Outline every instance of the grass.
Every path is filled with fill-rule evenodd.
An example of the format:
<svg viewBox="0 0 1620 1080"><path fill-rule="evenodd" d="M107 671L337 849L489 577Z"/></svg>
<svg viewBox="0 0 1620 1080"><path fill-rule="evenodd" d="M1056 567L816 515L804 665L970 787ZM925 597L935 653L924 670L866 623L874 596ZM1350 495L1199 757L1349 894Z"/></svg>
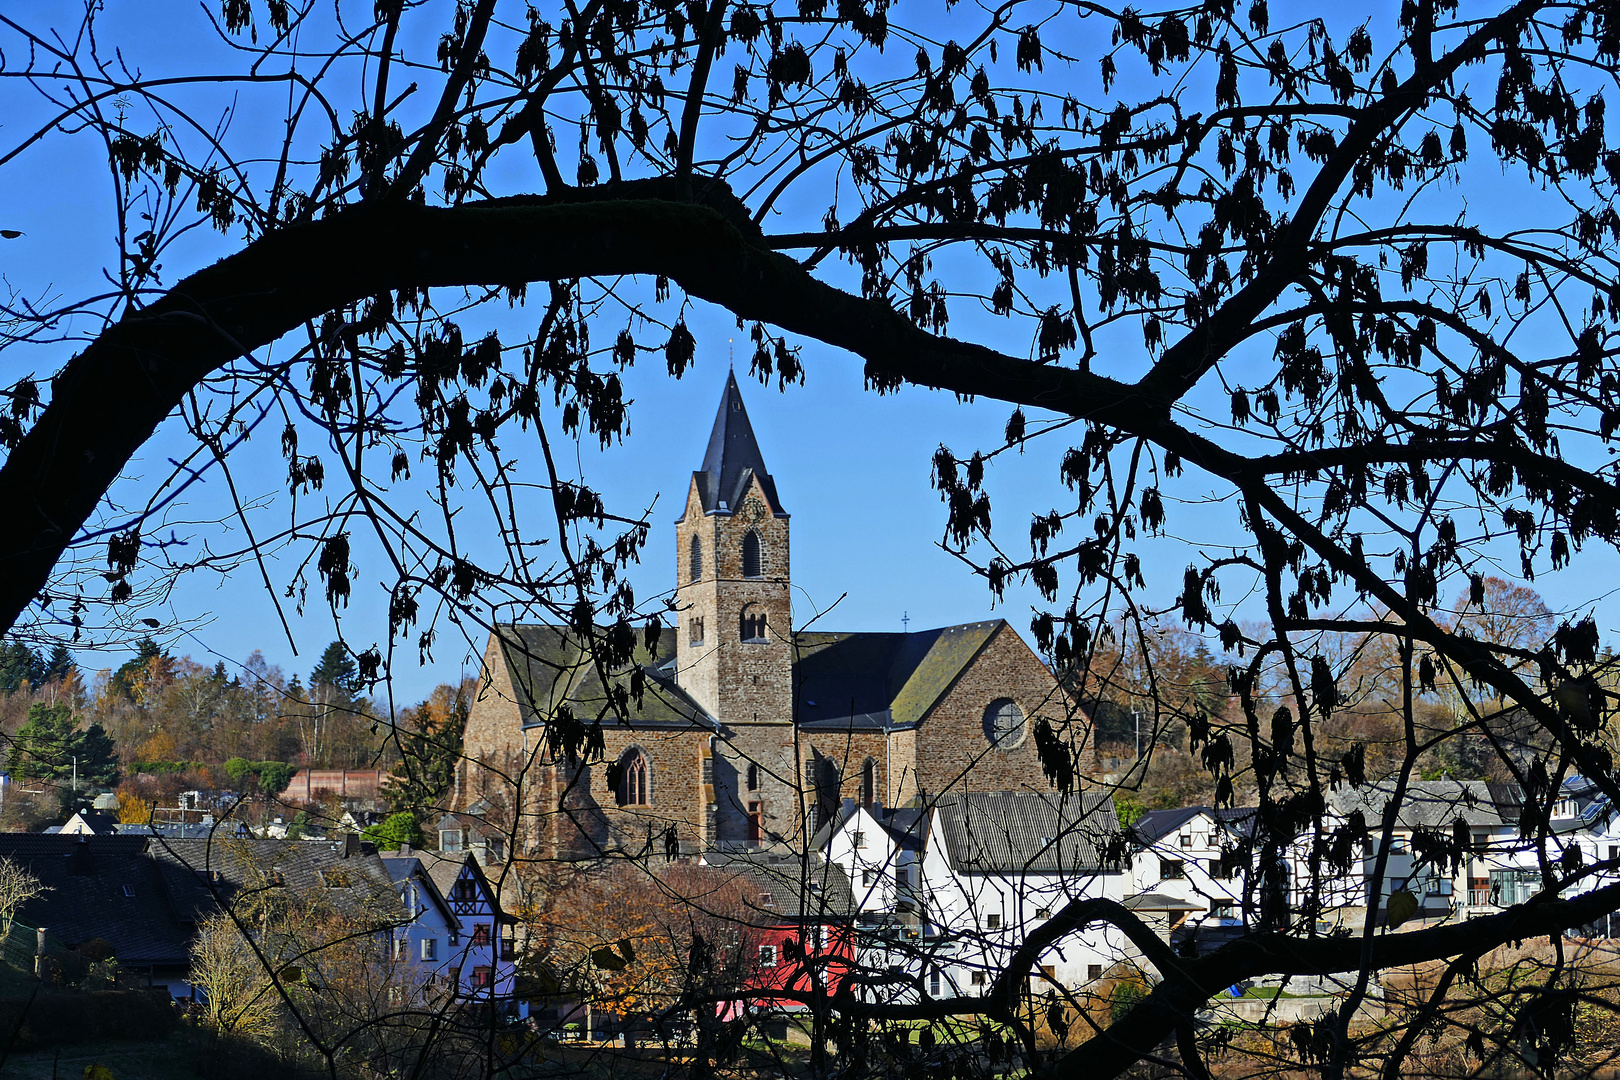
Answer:
<svg viewBox="0 0 1620 1080"><path fill-rule="evenodd" d="M6 1058L3 1070L7 1080L45 1080L82 1077L88 1067L98 1064L105 1066L117 1080L196 1080L191 1053L177 1053L176 1040L157 1041L92 1043L12 1054Z"/></svg>
<svg viewBox="0 0 1620 1080"><path fill-rule="evenodd" d="M1262 999L1294 998L1304 996L1286 992L1279 987L1253 986L1245 991L1243 996L1247 998Z"/></svg>

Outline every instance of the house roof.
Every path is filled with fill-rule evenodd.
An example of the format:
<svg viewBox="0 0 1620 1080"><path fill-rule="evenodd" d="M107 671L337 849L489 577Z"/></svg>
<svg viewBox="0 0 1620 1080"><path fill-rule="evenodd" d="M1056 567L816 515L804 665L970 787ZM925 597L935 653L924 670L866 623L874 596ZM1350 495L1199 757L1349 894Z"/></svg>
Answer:
<svg viewBox="0 0 1620 1080"><path fill-rule="evenodd" d="M747 852L715 852L704 855L705 864L716 869L735 873L759 891L755 899L761 922L843 920L854 916L857 906L849 881L841 867L815 854L803 861L797 856L751 851Z"/></svg>
<svg viewBox="0 0 1620 1080"><path fill-rule="evenodd" d="M119 836L0 833L0 855L32 872L49 891L22 904L16 915L25 924L44 927L71 948L100 937L108 942L120 963L127 967L185 967L189 962L189 929L173 915L156 863L147 855L147 837Z"/></svg>
<svg viewBox="0 0 1620 1080"><path fill-rule="evenodd" d="M1125 899L1123 904L1129 911L1204 911L1204 905L1165 894L1148 892L1134 895Z"/></svg>
<svg viewBox="0 0 1620 1080"><path fill-rule="evenodd" d="M766 467L744 405L738 384L733 371L728 376L701 469L693 474L704 513L733 513L745 494L750 479L757 477L773 512L785 516L774 482Z"/></svg>
<svg viewBox="0 0 1620 1080"><path fill-rule="evenodd" d="M83 825L97 835L110 835L117 832L118 821L116 817L93 809L81 809L70 818L68 824L76 819Z"/></svg>
<svg viewBox="0 0 1620 1080"><path fill-rule="evenodd" d="M323 896L350 913L364 912L380 925L395 925L405 920L388 870L371 846L334 841L237 838L204 840L155 837L150 850L158 863L176 917L194 923L213 913L221 901L228 903L247 892L284 888L289 895Z"/></svg>
<svg viewBox="0 0 1620 1080"><path fill-rule="evenodd" d="M927 810L918 807L888 808L875 804L864 809L901 850L920 850L923 844ZM857 816L858 809L853 800L847 800L834 817L818 829L810 844L811 850L823 850L832 838Z"/></svg>
<svg viewBox="0 0 1620 1080"><path fill-rule="evenodd" d="M1132 839L1143 845L1150 845L1167 835L1176 831L1200 814L1208 815L1225 827L1240 834L1250 832L1257 809L1250 807L1221 808L1199 805L1179 808L1147 811L1129 827L1128 832Z"/></svg>
<svg viewBox="0 0 1620 1080"><path fill-rule="evenodd" d="M425 886L427 898L440 912L450 927L460 927L460 922L451 909L442 890L421 858L414 855L392 857L384 856L381 861L395 884L402 885L413 878Z"/></svg>
<svg viewBox="0 0 1620 1080"><path fill-rule="evenodd" d="M1499 826L1517 823L1517 811L1511 801L1511 795L1519 790L1515 785L1488 784L1484 781L1444 779L1429 781L1410 781L1395 822L1399 828L1449 828L1459 817L1469 826ZM1395 780L1383 780L1362 785L1359 789L1345 786L1329 794L1329 803L1342 814L1360 810L1370 826L1376 826L1395 791Z"/></svg>
<svg viewBox="0 0 1620 1080"><path fill-rule="evenodd" d="M794 672L796 720L801 727L862 728L891 728L912 725L924 718L1006 621L994 620L908 633L845 633L829 631L800 632L794 635L797 657Z"/></svg>
<svg viewBox="0 0 1620 1080"><path fill-rule="evenodd" d="M1111 795L1104 791L1065 797L1055 792L988 792L955 794L940 799L933 809L951 866L967 873L1118 871L1104 858L1108 848L1121 834Z"/></svg>

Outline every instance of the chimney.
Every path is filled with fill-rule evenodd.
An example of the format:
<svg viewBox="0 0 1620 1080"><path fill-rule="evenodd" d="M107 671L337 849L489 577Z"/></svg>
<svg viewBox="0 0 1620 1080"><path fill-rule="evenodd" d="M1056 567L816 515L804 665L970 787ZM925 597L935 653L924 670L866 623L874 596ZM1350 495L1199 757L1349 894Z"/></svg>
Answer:
<svg viewBox="0 0 1620 1080"><path fill-rule="evenodd" d="M396 853L397 857L414 857L414 847L408 842L401 842Z"/></svg>
<svg viewBox="0 0 1620 1080"><path fill-rule="evenodd" d="M342 836L342 857L346 859L357 856L361 853L361 838L359 834L354 832L345 832Z"/></svg>
<svg viewBox="0 0 1620 1080"><path fill-rule="evenodd" d="M842 802L844 815L847 817L853 814L856 808L856 800L853 798L845 798Z"/></svg>

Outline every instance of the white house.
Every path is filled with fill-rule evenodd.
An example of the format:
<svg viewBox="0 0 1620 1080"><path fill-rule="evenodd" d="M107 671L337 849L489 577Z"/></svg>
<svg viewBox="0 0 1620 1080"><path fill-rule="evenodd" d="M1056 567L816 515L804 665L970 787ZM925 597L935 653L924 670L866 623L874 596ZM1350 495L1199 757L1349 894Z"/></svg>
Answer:
<svg viewBox="0 0 1620 1080"><path fill-rule="evenodd" d="M1148 811L1128 828L1129 866L1125 887L1127 907L1149 921L1164 937L1196 935L1201 941L1236 936L1246 924L1244 905L1247 860L1236 854L1254 825L1255 809L1194 806L1177 809Z"/></svg>
<svg viewBox="0 0 1620 1080"><path fill-rule="evenodd" d="M414 1004L444 1001L452 990L448 973L453 953L459 947L463 926L421 859L406 846L399 854L382 858L398 893L403 914L402 922L394 930L392 957L397 969L404 974L399 983L410 988Z"/></svg>
<svg viewBox="0 0 1620 1080"><path fill-rule="evenodd" d="M511 931L517 920L501 908L497 891L471 853L448 855L426 852L415 852L437 892L447 905L450 920L444 920L445 935L442 962L442 985L452 990L458 1000L471 1003L486 1003L507 1014L524 1015L525 1011L514 998L516 983L515 943ZM421 941L438 923L432 918L425 924Z"/></svg>
<svg viewBox="0 0 1620 1080"><path fill-rule="evenodd" d="M914 987L934 998L983 993L1028 936L1072 900L1093 897L1124 900L1124 872L1108 860L1123 853L1112 798L1106 793L1068 796L1030 791L951 794L924 810L887 811L880 807L848 809L825 842L828 857L849 875L863 936L863 964L892 974L888 992L908 996ZM1059 940L1039 958L1032 974L1031 987L1072 986L1098 979L1133 954L1118 931L1097 924Z"/></svg>

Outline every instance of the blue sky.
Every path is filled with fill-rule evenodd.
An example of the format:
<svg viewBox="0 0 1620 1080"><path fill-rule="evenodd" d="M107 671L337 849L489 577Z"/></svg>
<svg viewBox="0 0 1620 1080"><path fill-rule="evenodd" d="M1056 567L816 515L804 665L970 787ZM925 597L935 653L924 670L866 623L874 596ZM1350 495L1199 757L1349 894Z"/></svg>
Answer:
<svg viewBox="0 0 1620 1080"><path fill-rule="evenodd" d="M1035 591L1014 586L999 605L959 561L939 548L945 512L929 483L931 456L942 442L962 454L997 446L1011 406L910 388L883 398L864 389L860 361L810 341L802 344L806 383L777 392L745 377L750 344L729 315L698 304L687 316L699 345L695 366L681 381L669 378L656 358L645 359L624 376L633 405L628 436L607 451L581 447L572 467L620 513L651 507L652 534L645 562L631 574L639 597L648 600L673 586L673 519L702 454L733 348L755 430L792 520L796 618L838 604L818 625L856 631L914 629L1002 616L1026 632ZM100 271L115 249L104 152L93 138L48 137L0 171L0 227L22 229L25 237L0 245L0 273L34 302L76 297L101 289ZM159 604L133 614L156 619L173 650L206 662L238 663L256 648L288 672L306 675L335 631L325 604L311 600L302 618L288 610L297 655L253 566L229 574L193 573ZM1234 507L1195 475L1174 490L1167 539L1140 542L1151 604L1168 605L1179 591L1182 569L1201 554L1217 556L1238 536ZM149 75L189 69L226 56L191 3L113 5L104 37ZM1070 441L1061 433L997 458L988 472L998 538L1013 554L1022 551L1029 515L1065 506L1056 464ZM432 664L421 667L406 653L395 666L395 700L403 705L470 668L480 641L457 640L446 625ZM1555 608L1579 612L1609 593L1618 563L1611 551L1578 558L1578 572L1546 576L1535 583ZM285 498L285 465L276 446L279 420L237 454L236 476L247 500ZM189 491L172 527L192 545L235 542L230 534L202 524L226 515L227 500L218 474L208 474ZM351 643L361 649L384 632L378 561L361 546L355 600L342 614ZM172 423L144 450L113 497L137 500L169 459L190 448ZM233 249L240 240L203 229L184 236L167 257L169 282ZM953 307L951 331L1023 356L1031 343L962 302ZM0 83L0 146L10 147L43 108L31 91L15 81ZM1523 190L1488 170L1470 179L1468 212L1488 221L1500 220ZM273 130L283 98L245 90L230 98L229 130L238 134ZM0 356L4 379L47 374L71 346ZM466 321L469 335L496 324L508 342L532 331L533 309ZM100 639L80 656L87 669L115 666L128 656L128 639ZM1143 366L1142 350L1122 336L1103 359L1112 374L1129 375ZM532 190L538 182L515 154L497 186L506 191ZM1074 78L1082 97L1098 89L1090 56ZM78 4L39 4L33 12L60 12L58 25L68 27ZM535 448L516 438L505 447L521 459ZM818 219L825 203L784 209ZM290 572L290 563L271 563L278 587ZM223 99L213 91L195 99L217 109ZM1223 412L1217 391L1211 391L1211 415ZM198 117L224 124L223 111ZM1462 206L1462 191L1441 195Z"/></svg>

